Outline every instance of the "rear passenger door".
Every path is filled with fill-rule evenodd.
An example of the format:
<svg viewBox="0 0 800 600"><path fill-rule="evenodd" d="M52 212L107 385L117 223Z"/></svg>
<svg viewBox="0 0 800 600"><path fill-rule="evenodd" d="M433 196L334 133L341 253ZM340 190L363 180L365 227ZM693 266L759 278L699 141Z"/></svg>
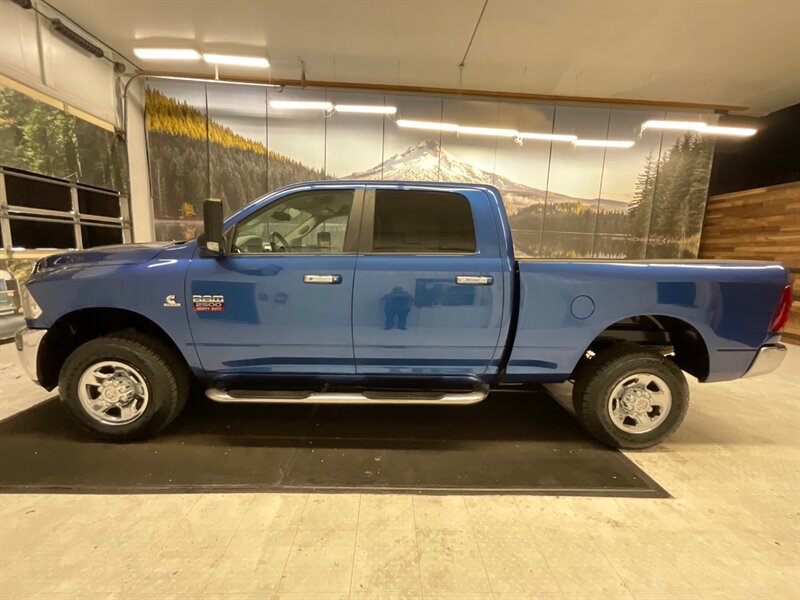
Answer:
<svg viewBox="0 0 800 600"><path fill-rule="evenodd" d="M503 271L494 219L487 196L480 190L445 191L432 187L403 186L399 188L377 187L366 192L354 286L353 337L357 373L367 375L409 374L432 375L481 375L497 369L491 362L498 344L503 311Z"/></svg>

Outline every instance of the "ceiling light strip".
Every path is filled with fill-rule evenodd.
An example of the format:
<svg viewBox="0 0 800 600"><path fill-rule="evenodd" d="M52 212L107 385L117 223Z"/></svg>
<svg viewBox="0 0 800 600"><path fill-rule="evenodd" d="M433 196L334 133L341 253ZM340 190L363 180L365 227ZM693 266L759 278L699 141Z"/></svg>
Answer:
<svg viewBox="0 0 800 600"><path fill-rule="evenodd" d="M149 60L199 60L201 56L198 52L192 49L168 48L134 48L134 54L139 58Z"/></svg>
<svg viewBox="0 0 800 600"><path fill-rule="evenodd" d="M261 57L216 54L208 53L203 53L203 60L208 63L218 65L226 65L265 68L270 66L268 59Z"/></svg>
<svg viewBox="0 0 800 600"><path fill-rule="evenodd" d="M700 131L708 125L704 122L696 121L677 121L655 120L649 120L641 125L642 130L649 129L688 130Z"/></svg>
<svg viewBox="0 0 800 600"><path fill-rule="evenodd" d="M689 131L695 131L703 134L716 135L723 135L743 137L749 137L758 132L755 128L719 126L711 125L704 122L696 121L649 120L642 124L642 131L649 129L659 129Z"/></svg>
<svg viewBox="0 0 800 600"><path fill-rule="evenodd" d="M575 146L598 147L615 148L631 148L636 142L629 140L602 140L582 139L578 138L572 142Z"/></svg>
<svg viewBox="0 0 800 600"><path fill-rule="evenodd" d="M404 128L410 128L428 130L457 132L459 126L456 124L439 122L419 121L401 119L397 121L397 125Z"/></svg>
<svg viewBox="0 0 800 600"><path fill-rule="evenodd" d="M439 131L445 131L468 135L485 135L487 136L556 141L572 142L578 138L574 135L543 133L525 132L521 132L511 129L493 128L466 126L462 126L452 123L407 120L401 119L396 122L399 127Z"/></svg>
<svg viewBox="0 0 800 600"><path fill-rule="evenodd" d="M526 132L520 132L518 137L521 139L529 139L538 140L555 141L572 142L578 139L576 135L542 133Z"/></svg>
<svg viewBox="0 0 800 600"><path fill-rule="evenodd" d="M757 133L757 129L752 128L717 126L708 125L699 132L704 134L723 135L741 137L749 137Z"/></svg>
<svg viewBox="0 0 800 600"><path fill-rule="evenodd" d="M272 100L268 103L271 108L282 109L311 110L322 110L329 111L333 109L333 103L322 101L299 101L277 100Z"/></svg>
<svg viewBox="0 0 800 600"><path fill-rule="evenodd" d="M515 130L507 129L464 126L458 126L456 131L460 134L478 135L482 135L498 137L509 137L514 138L519 136L519 132Z"/></svg>
<svg viewBox="0 0 800 600"><path fill-rule="evenodd" d="M396 114L397 110L397 106L366 105L342 105L338 104L334 106L335 112L350 113L379 114Z"/></svg>

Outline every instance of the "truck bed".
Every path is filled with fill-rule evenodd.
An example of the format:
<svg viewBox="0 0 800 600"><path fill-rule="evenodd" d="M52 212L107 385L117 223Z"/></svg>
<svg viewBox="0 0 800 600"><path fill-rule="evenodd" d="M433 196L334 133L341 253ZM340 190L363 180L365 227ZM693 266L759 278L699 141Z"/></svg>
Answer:
<svg viewBox="0 0 800 600"><path fill-rule="evenodd" d="M671 317L686 322L700 334L708 349L709 373L707 381L734 379L743 375L753 360L757 349L770 338L766 333L783 289L788 282L787 271L780 265L765 262L640 260L636 261L523 260L517 261L520 297L515 338L506 372L508 382L532 379L543 381L559 381L567 378L592 341L609 327L628 318L646 315Z"/></svg>

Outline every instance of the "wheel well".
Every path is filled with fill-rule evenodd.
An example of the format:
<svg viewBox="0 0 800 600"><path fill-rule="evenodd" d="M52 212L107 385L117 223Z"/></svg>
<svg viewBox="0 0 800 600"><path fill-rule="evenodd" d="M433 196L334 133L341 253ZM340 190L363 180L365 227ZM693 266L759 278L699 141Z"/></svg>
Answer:
<svg viewBox="0 0 800 600"><path fill-rule="evenodd" d="M172 349L179 358L183 360L182 354L172 340L161 327L154 322L138 313L122 309L106 308L90 308L76 311L63 316L56 321L43 339L37 361L37 367L40 384L48 390L57 386L60 370L67 357L79 346L86 342L108 334L130 330L155 337Z"/></svg>
<svg viewBox="0 0 800 600"><path fill-rule="evenodd" d="M709 356L707 347L700 333L690 324L678 318L659 315L642 315L621 320L611 325L599 334L586 351L596 353L612 344L626 342L663 349L664 353L673 353L676 364L683 370L703 381L709 376Z"/></svg>

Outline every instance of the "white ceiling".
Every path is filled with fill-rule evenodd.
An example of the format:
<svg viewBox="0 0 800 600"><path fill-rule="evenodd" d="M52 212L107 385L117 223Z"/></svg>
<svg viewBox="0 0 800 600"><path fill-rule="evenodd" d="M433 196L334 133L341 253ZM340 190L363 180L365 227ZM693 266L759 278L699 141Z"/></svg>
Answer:
<svg viewBox="0 0 800 600"><path fill-rule="evenodd" d="M483 0L303 0L288 1L188 0L50 0L51 5L145 70L214 73L206 63L146 61L134 57L133 47L190 47L207 52L267 55L273 66L268 72L275 78L299 78L301 57L305 62L308 80L378 83L562 95L691 102L748 106L750 114L764 114L800 101L800 0L750 0L530 1L489 0L460 79L458 68L483 5ZM220 75L258 76L264 71L224 67Z"/></svg>

